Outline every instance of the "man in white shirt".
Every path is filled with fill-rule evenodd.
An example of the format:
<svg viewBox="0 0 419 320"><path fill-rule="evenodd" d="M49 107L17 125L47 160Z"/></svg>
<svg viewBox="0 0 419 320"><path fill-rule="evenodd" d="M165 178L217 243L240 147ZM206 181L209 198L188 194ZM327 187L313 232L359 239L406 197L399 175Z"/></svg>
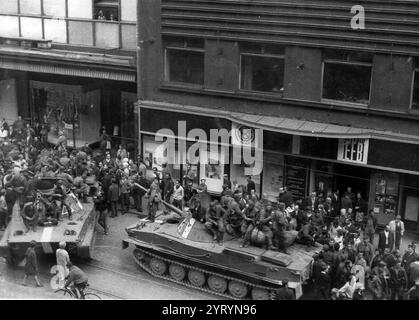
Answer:
<svg viewBox="0 0 419 320"><path fill-rule="evenodd" d="M62 267L63 273L60 272L61 279L59 280L63 280L68 276L69 272L67 265L70 261L69 255L67 251L65 250L66 244L67 243L63 241L59 243L59 249L56 250L56 254L57 266Z"/></svg>
<svg viewBox="0 0 419 320"><path fill-rule="evenodd" d="M392 232L394 236L395 242L395 249L399 250L400 248L402 237L405 231L405 229L403 221L401 221L401 216L399 215L397 215L395 220L390 221L389 224L390 232Z"/></svg>
<svg viewBox="0 0 419 320"><path fill-rule="evenodd" d="M183 205L184 191L183 187L181 185L179 180L176 180L174 188L173 197L173 205L181 210L183 209Z"/></svg>

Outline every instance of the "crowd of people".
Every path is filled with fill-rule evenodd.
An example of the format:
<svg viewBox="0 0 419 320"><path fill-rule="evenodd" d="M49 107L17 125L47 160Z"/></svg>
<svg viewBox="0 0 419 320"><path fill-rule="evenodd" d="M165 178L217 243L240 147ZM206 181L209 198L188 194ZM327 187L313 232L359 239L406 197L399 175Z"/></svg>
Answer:
<svg viewBox="0 0 419 320"><path fill-rule="evenodd" d="M369 210L360 193L354 194L349 186L342 196L338 191L328 193L314 192L307 198L297 200L290 191L283 187L275 202L257 194L255 182L249 176L246 185L234 185L225 174L221 197L204 202L201 195L207 193L206 182L203 178L197 188L193 187L193 178L188 174L174 181L170 168L164 163L160 171L153 167L151 176L141 156L133 158L121 144L116 151L111 148L111 140L105 129L101 130L100 152L94 152L87 144L81 148L69 150L64 132L60 131L57 145L47 144L47 132L44 125L36 124L32 126L19 117L10 127L3 118L0 129L0 228L4 229L10 220L15 202L19 201L23 220L28 230L36 230L36 225L57 224L63 219L63 212L68 212L68 219L72 219L72 208L66 204L65 198L71 190L83 203L93 200L100 217L99 222L105 234L109 233L108 219L127 213L132 209L141 213L145 207L150 221L154 221L163 201L188 212L196 219L202 222L215 241L222 245L225 233L238 237L241 241L241 246L257 245L287 253L287 248L293 241L310 246L320 243L324 247L314 258L312 282L318 299L360 299L367 291L375 299L402 299L406 297L406 291L418 284L419 274L419 257L416 253L416 243L410 244L406 253L399 252L405 226L398 215L380 232L378 246L374 246L374 236L378 230L377 219L373 210ZM37 193L43 181L54 181L49 186L52 190L47 196ZM143 205L143 199L147 199L147 204ZM296 235L291 241L289 235ZM40 206L45 209L39 213Z"/></svg>

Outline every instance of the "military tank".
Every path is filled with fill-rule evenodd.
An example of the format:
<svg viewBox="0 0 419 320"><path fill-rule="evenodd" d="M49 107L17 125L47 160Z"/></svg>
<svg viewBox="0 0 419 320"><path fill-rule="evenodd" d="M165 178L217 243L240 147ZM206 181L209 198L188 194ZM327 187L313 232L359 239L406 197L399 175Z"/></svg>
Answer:
<svg viewBox="0 0 419 320"><path fill-rule="evenodd" d="M97 213L92 202L84 203L80 203L75 195L70 192L65 198L66 203L73 210L72 219L70 220L66 212L62 212L62 221L45 220L37 225L35 230L27 230L20 213L21 207L18 200L14 205L12 217L0 241L0 256L6 258L7 263L14 266L23 260L25 252L32 241L36 241L42 248L43 253L48 254L54 254L60 242L64 240L67 244L67 250L70 255L88 259L92 258L95 235L95 228L98 218ZM54 178L50 178L35 182L35 187L38 192L45 196L52 196L53 188ZM43 206L36 199L35 205Z"/></svg>
<svg viewBox="0 0 419 320"><path fill-rule="evenodd" d="M242 248L239 239L226 235L222 245L215 242L202 223L176 208L169 207L171 214L160 213L153 222L143 219L136 224L125 228L129 238L123 240L122 246L125 250L131 243L135 248L133 253L135 262L144 270L155 277L230 299L244 299L267 300L275 297L275 292L283 285L282 281L288 280L288 286L294 290L297 299L302 296L302 285L311 275L313 255L321 249L320 245L313 247L309 247L294 243L287 249L287 254L254 246Z"/></svg>

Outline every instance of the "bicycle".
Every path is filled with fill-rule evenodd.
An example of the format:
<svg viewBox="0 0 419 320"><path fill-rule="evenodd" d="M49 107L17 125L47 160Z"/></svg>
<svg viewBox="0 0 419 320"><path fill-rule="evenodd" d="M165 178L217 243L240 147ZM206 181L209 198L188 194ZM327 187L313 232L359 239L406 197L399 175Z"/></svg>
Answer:
<svg viewBox="0 0 419 320"><path fill-rule="evenodd" d="M75 293L69 288L61 288L55 291L55 293L57 293L61 294L65 297L67 296L72 298L76 298L82 300L102 300L102 298L98 295L94 293L90 292L86 292L87 287L91 286L88 283L85 288L81 290L79 290L80 294L80 297L76 297Z"/></svg>

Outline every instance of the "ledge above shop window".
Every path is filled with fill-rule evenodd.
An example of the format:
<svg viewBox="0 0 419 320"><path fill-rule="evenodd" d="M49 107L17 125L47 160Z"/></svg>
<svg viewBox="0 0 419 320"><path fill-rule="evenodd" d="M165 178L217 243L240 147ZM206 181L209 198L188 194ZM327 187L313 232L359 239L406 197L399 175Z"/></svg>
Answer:
<svg viewBox="0 0 419 320"><path fill-rule="evenodd" d="M296 107L313 108L331 110L350 112L373 115L395 117L410 120L416 119L419 120L419 111L410 110L407 112L392 111L374 108L367 105L346 102L323 99L319 102L313 101L283 98L281 94L273 94L241 90L231 91L216 89L210 89L200 85L195 85L187 83L181 83L162 81L160 83L159 89L165 91L182 92L212 96L217 96L226 98L254 100L259 102L262 101L280 104L284 104L295 105Z"/></svg>
<svg viewBox="0 0 419 320"><path fill-rule="evenodd" d="M281 101L283 97L283 92L281 91L276 92L272 93L253 91L246 90L242 89L238 89L233 91L229 90L216 89L210 88L206 88L205 86L187 83L174 82L166 81L161 81L160 86L160 90L167 90L188 92L200 94L217 95L227 97L231 97L247 99L255 99L264 101Z"/></svg>

